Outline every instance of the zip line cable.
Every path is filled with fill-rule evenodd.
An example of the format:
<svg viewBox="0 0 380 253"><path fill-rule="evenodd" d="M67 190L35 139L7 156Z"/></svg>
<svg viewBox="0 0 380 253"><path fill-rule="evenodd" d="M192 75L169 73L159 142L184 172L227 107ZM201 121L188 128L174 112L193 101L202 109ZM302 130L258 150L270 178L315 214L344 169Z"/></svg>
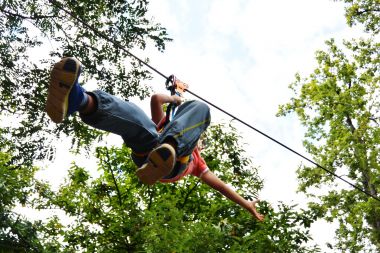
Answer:
<svg viewBox="0 0 380 253"><path fill-rule="evenodd" d="M307 157L279 141L256 128L223 109L213 103L194 93L187 89L184 90L187 92L218 110L232 118L260 134L293 153L314 165L344 182L357 190L374 199L380 202L380 198L368 192L356 185L352 183L330 170ZM47 0L59 9L66 13L73 18L78 21L84 26L92 31L96 35L104 39L129 55L153 71L167 80L170 78L167 76L155 68L132 53L128 50L119 42L110 38L72 13L72 12L62 7L60 3L55 0Z"/></svg>

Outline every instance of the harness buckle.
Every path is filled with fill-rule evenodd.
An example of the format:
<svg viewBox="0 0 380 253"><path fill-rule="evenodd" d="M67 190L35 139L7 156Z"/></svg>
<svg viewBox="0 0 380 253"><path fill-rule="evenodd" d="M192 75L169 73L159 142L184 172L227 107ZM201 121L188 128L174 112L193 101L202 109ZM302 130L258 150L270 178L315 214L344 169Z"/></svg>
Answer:
<svg viewBox="0 0 380 253"><path fill-rule="evenodd" d="M189 85L183 82L178 79L173 75L170 75L166 82L165 82L167 90L171 91L171 95L177 95L181 97L183 97L183 93L188 89ZM170 84L171 82L171 86Z"/></svg>

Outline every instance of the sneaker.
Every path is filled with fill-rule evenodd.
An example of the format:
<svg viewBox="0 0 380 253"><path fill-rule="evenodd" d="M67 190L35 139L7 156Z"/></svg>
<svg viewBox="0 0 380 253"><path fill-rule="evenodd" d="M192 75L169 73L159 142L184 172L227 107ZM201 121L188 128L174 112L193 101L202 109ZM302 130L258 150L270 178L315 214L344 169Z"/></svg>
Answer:
<svg viewBox="0 0 380 253"><path fill-rule="evenodd" d="M61 60L61 61L55 64L51 72L49 89L48 90L48 95L46 105L46 111L49 116L55 123L61 123L66 116L71 114L78 110L79 106L82 102L84 97L84 89L78 84L78 80L81 70L81 63L76 59L72 57L68 57Z"/></svg>
<svg viewBox="0 0 380 253"><path fill-rule="evenodd" d="M145 184L152 185L157 181L162 178L169 174L172 170L175 164L176 159L175 158L175 150L171 145L167 144L162 144L152 151L148 156L148 162L138 169L136 173L141 182Z"/></svg>

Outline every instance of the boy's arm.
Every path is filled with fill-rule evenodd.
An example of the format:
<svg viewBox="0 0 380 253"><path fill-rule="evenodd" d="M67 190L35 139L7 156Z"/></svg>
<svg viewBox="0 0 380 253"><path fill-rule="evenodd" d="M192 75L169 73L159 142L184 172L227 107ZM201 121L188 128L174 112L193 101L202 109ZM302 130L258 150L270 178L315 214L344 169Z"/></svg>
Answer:
<svg viewBox="0 0 380 253"><path fill-rule="evenodd" d="M201 176L201 180L208 185L218 191L226 197L231 200L238 204L250 212L252 216L253 216L258 220L263 222L264 216L257 212L256 208L256 204L259 200L253 201L249 201L245 199L236 192L220 179L213 173L211 171L207 171Z"/></svg>
<svg viewBox="0 0 380 253"><path fill-rule="evenodd" d="M182 103L182 98L178 96L175 95L171 96L163 94L154 94L151 98L151 104L150 102L151 108L151 115L152 119L155 124L158 124L160 121L165 115L164 111L163 110L162 105L168 103L175 103L178 105Z"/></svg>

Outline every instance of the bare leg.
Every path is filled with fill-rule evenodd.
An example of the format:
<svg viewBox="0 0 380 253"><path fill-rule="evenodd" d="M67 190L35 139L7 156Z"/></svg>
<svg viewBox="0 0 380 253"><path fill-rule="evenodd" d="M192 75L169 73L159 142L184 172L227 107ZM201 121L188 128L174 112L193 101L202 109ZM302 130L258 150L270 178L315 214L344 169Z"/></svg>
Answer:
<svg viewBox="0 0 380 253"><path fill-rule="evenodd" d="M86 115L93 113L96 109L96 103L94 98L92 98L94 97L88 94L84 94L88 96L88 101L86 106L81 110L80 111L81 114Z"/></svg>

